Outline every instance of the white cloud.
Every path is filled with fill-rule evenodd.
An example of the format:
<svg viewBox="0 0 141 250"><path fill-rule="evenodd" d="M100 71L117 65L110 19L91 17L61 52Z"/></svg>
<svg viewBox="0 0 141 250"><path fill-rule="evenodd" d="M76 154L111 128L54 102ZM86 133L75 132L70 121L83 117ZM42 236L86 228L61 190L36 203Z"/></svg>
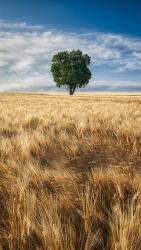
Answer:
<svg viewBox="0 0 141 250"><path fill-rule="evenodd" d="M27 23L23 22L17 23L19 22L11 22L0 20L0 29L29 29L34 30L35 28L35 30L39 29L43 29L44 27L45 26L39 25L28 25Z"/></svg>
<svg viewBox="0 0 141 250"><path fill-rule="evenodd" d="M27 71L31 69L31 68L34 64L34 60L31 58L28 59L27 57L25 61L24 58L21 62L21 60L16 63L10 67L11 72L12 71L16 71L18 73L20 71Z"/></svg>
<svg viewBox="0 0 141 250"><path fill-rule="evenodd" d="M128 76L128 73L138 71L138 75L141 74L141 39L137 38L114 34L96 32L83 34L62 32L51 30L39 25L35 26L24 23L15 23L0 21L0 89L2 90L20 88L28 89L30 87L38 87L42 86L55 87L55 84L52 79L50 72L50 68L51 58L53 54L59 51L64 50L81 49L84 53L88 53L92 59L92 64L91 68L102 72L103 68L108 71L115 73L115 72L124 73ZM92 80L90 84L94 84ZM113 79L110 84L115 80Z"/></svg>

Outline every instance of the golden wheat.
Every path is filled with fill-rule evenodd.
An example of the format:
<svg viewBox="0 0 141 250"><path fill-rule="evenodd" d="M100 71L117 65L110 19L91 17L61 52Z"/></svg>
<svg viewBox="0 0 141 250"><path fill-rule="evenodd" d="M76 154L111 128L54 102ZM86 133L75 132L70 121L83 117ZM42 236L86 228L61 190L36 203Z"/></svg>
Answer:
<svg viewBox="0 0 141 250"><path fill-rule="evenodd" d="M32 94L14 94L2 93L0 97L0 249L19 250L34 250L38 249L57 250L132 250L141 249L141 141L141 95L100 95L84 94L75 96Z"/></svg>

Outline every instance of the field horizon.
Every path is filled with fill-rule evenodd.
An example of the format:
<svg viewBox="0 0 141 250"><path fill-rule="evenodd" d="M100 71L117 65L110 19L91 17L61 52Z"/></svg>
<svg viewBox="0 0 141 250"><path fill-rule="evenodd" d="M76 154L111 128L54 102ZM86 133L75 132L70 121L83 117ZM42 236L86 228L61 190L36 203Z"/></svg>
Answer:
<svg viewBox="0 0 141 250"><path fill-rule="evenodd" d="M115 97L115 95L119 96L123 95L121 96L140 96L141 94L141 92L101 92L95 91L97 92L92 91L86 92L87 91L83 92L76 92L71 96L82 96L80 95L85 96L89 95L93 96L91 95L98 96L96 95L101 96L114 95ZM65 92L56 92L52 91L48 92L38 92L40 91L35 92L35 91L32 92L28 91L30 92L18 91L20 92L16 91L0 91L0 94L4 94L11 95L18 94L31 95L29 94L35 95L33 94L38 95L50 95L55 96L53 95L57 96L56 95L60 96L64 95L66 96L70 96L68 92L67 91Z"/></svg>

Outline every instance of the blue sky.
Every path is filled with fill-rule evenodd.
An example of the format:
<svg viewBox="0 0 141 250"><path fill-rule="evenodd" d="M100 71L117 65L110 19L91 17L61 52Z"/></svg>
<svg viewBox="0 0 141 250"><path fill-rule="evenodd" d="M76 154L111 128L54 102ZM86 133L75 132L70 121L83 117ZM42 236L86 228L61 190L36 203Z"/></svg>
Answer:
<svg viewBox="0 0 141 250"><path fill-rule="evenodd" d="M141 4L140 0L122 0L116 1L108 0L107 1L101 0L76 0L78 1L62 0L27 0L23 1L17 0L0 0L0 91L14 90L23 91L55 91L57 90L50 74L50 68L51 58L53 54L61 50L65 50L80 49L91 56L92 60L91 68L93 76L85 91L141 91L141 31L140 27L141 21Z"/></svg>

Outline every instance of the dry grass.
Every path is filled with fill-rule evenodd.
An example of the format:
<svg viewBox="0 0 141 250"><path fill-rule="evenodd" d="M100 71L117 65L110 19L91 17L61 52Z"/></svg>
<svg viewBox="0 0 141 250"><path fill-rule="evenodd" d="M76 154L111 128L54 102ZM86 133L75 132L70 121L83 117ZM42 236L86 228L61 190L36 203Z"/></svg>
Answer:
<svg viewBox="0 0 141 250"><path fill-rule="evenodd" d="M0 101L0 249L9 250L37 250L41 249L54 250L133 250L141 249L141 148L141 96L121 96L79 95L71 97L62 95L6 94L0 94Z"/></svg>

